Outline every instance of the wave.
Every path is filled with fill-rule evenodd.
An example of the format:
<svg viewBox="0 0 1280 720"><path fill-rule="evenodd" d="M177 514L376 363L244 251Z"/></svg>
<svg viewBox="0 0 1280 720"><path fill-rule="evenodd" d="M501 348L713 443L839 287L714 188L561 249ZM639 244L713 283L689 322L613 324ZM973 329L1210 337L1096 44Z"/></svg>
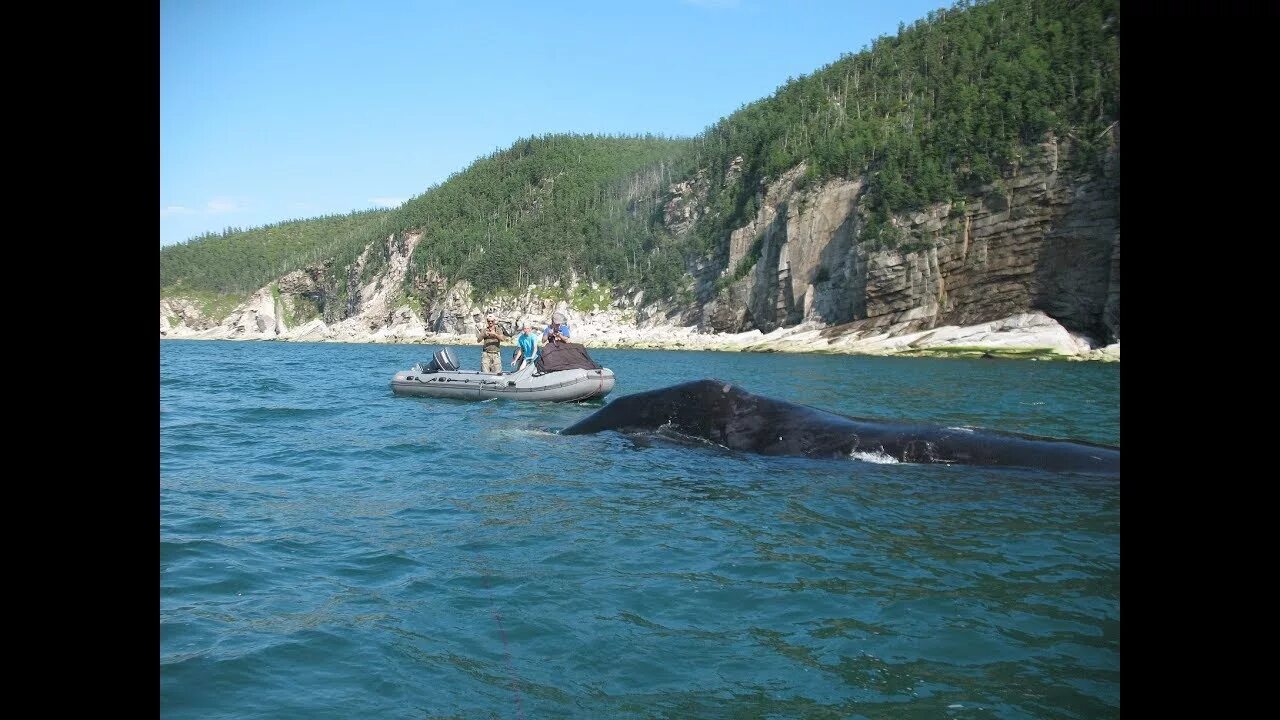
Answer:
<svg viewBox="0 0 1280 720"><path fill-rule="evenodd" d="M900 461L882 451L874 451L868 452L855 450L850 453L850 458L864 462L879 464L898 464Z"/></svg>

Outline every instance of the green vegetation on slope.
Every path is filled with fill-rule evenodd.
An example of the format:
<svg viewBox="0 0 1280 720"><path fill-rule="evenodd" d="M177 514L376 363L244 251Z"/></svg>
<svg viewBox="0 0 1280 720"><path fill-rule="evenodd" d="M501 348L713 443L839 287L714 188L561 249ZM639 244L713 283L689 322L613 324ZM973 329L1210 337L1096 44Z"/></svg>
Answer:
<svg viewBox="0 0 1280 720"><path fill-rule="evenodd" d="M570 272L618 284L639 284L654 275L650 255L662 242L660 226L648 215L671 182L685 171L689 141L652 136L622 137L554 135L520 140L513 147L477 161L467 171L405 204L397 213L397 225L421 228L424 236L415 255L408 282L425 273L468 279L482 295L502 289L518 290L546 279L567 280Z"/></svg>
<svg viewBox="0 0 1280 720"><path fill-rule="evenodd" d="M161 298L173 296L180 296L191 302L196 306L203 317L220 321L226 317L242 302L246 299L249 293L225 293L214 290L192 289L178 290L174 288L161 289ZM177 318L171 317L170 322L175 325L179 322Z"/></svg>
<svg viewBox="0 0 1280 720"><path fill-rule="evenodd" d="M667 297L688 286L690 261L722 247L728 233L756 215L760 185L805 161L808 181L866 175L873 216L868 235L890 242L886 217L933 202L954 199L1030 159L1047 133L1070 141L1062 166L1087 171L1108 141L1106 130L1119 118L1119 0L962 0L815 72L787 83L769 98L745 106L692 140L647 136L552 135L525 139L487 157L394 210L356 213L207 236L161 250L161 287L246 293L291 270L328 258L338 303L351 295L350 281L367 281L386 265L388 236L409 231L423 232L406 279L407 298L430 275L471 281L480 297L554 279L566 280L570 273L613 287L643 287L651 298ZM670 184L689 178L700 168L710 172L710 210L688 238L670 238L660 218ZM732 273L737 279L749 272L760 252L759 242ZM373 248L356 278L346 271L370 244ZM743 157L741 172L726 184L725 171L735 157Z"/></svg>
<svg viewBox="0 0 1280 720"><path fill-rule="evenodd" d="M1107 127L1119 117L1119 0L997 0L975 3L963 1L899 29L897 37L880 37L866 50L787 83L771 97L746 106L709 129L699 138L698 161L722 178L733 157L744 157L743 174L710 199L714 212L697 228L705 251L754 215L758 183L807 162L808 180L869 174L869 199L880 224L892 213L916 209L924 204L956 198L961 190L998 180L1000 171L1028 160L1047 132L1069 140L1074 152L1061 160L1083 171L1099 158Z"/></svg>
<svg viewBox="0 0 1280 720"><path fill-rule="evenodd" d="M508 149L477 160L471 167L393 210L368 211L286 223L245 231L231 229L161 249L161 294L204 290L243 295L286 273L319 261L331 259L330 278L341 297L351 294L350 281L365 282L384 268L389 252L383 240L395 233L423 232L407 281L408 285L430 270L454 280L469 279L479 293L486 295L502 289L517 290L537 281L567 280L571 272L609 280L617 284L660 286L673 290L684 272L678 251L654 260L666 238L650 214L671 182L688 170L686 155L691 141L650 135L613 137L569 134L522 139ZM347 270L372 243L358 277L348 277Z"/></svg>
<svg viewBox="0 0 1280 720"><path fill-rule="evenodd" d="M247 295L288 272L325 260L352 244L364 244L366 238L384 226L389 210L367 210L303 220L289 221L247 230L229 228L220 233L210 233L160 249L160 287L163 295L178 292L207 291L227 295Z"/></svg>

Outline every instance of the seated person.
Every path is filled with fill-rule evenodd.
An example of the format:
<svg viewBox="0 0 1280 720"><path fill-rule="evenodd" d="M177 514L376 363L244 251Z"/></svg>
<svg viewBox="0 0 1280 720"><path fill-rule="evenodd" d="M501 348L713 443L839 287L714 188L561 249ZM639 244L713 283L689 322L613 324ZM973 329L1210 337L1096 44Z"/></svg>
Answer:
<svg viewBox="0 0 1280 720"><path fill-rule="evenodd" d="M553 315L552 319L544 330L543 335L543 341L544 345L553 342L566 342L570 337L570 328L563 313L558 312Z"/></svg>

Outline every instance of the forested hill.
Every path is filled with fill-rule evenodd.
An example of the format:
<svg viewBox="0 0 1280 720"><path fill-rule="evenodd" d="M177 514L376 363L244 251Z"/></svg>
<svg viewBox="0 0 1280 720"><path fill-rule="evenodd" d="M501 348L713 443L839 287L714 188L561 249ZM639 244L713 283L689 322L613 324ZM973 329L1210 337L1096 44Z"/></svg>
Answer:
<svg viewBox="0 0 1280 720"><path fill-rule="evenodd" d="M276 278L298 268L325 260L351 246L362 246L386 226L389 210L367 210L303 220L288 221L248 230L229 228L220 233L210 233L160 249L160 289L173 292L200 291L236 295L248 294Z"/></svg>
<svg viewBox="0 0 1280 720"><path fill-rule="evenodd" d="M1030 162L1047 133L1070 142L1069 168L1087 172L1096 170L1109 126L1120 119L1119 0L993 0L989 2L959 2L900 28L896 36L878 38L868 50L845 56L809 76L793 79L769 98L747 105L709 129L698 141L704 165L713 173L711 205L716 209L698 228L703 247L719 242L754 213L758 183L807 161L808 179L868 177L867 199L878 222L928 203L953 199ZM722 183L733 157L746 159L735 182Z"/></svg>
<svg viewBox="0 0 1280 720"><path fill-rule="evenodd" d="M956 200L1017 174L1019 166L1032 163L1046 138L1063 141L1063 167L1078 174L1095 172L1119 113L1119 0L994 0L956 2L808 75L790 80L771 96L740 108L693 139L560 135L529 138L484 158L394 210L357 213L204 238L161 250L161 286L245 293L284 273L326 259L328 281L340 292L377 274L389 256L384 241L392 232L422 231L404 283L411 296L424 278L469 280L480 295L573 274L615 286L645 287L664 297L691 284L691 267L722 257L729 234L754 217L763 199L761 188L786 171L805 163L805 182L863 177L867 189L860 203L870 211L859 238L893 248L898 230L890 218L934 202ZM675 183L700 177L705 188L692 232L675 232L663 222L662 207ZM373 248L354 277L345 271L368 246Z"/></svg>
<svg viewBox="0 0 1280 720"><path fill-rule="evenodd" d="M201 290L244 295L289 272L324 260L338 285L348 281L342 272L367 246L396 232L424 231L423 249L415 256L414 271L437 270L454 279L469 279L481 291L512 287L533 277L566 278L571 268L590 269L617 279L641 281L634 257L653 242L650 220L626 209L650 204L674 178L687 170L690 140L653 136L602 136L566 134L522 139L508 149L491 154L393 210L366 211L204 236L160 250L161 290ZM384 248L362 266L365 279L378 271L386 257Z"/></svg>
<svg viewBox="0 0 1280 720"><path fill-rule="evenodd" d="M642 283L647 266L640 268L637 260L656 244L659 228L647 214L636 212L638 207L652 207L675 179L688 172L690 141L656 136L618 137L556 135L519 141L512 147L476 162L467 170L397 210L397 225L423 230L422 242L414 256L408 281L429 271L453 280L468 279L480 293L517 288L546 278L567 279L570 272L620 283ZM375 263L365 274L378 269Z"/></svg>

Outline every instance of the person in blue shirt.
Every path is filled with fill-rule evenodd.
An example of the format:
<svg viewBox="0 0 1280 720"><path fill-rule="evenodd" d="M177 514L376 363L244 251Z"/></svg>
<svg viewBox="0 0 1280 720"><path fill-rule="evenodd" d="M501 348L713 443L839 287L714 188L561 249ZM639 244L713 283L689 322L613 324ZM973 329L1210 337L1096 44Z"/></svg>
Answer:
<svg viewBox="0 0 1280 720"><path fill-rule="evenodd" d="M523 369L527 363L537 360L537 341L534 329L531 323L527 322L523 325L523 331L517 338L518 348L511 363L514 368L518 365L517 370Z"/></svg>
<svg viewBox="0 0 1280 720"><path fill-rule="evenodd" d="M543 341L544 347L547 343L556 342L566 342L570 337L570 328L563 313L556 312L553 316L551 321L544 330L543 335Z"/></svg>

